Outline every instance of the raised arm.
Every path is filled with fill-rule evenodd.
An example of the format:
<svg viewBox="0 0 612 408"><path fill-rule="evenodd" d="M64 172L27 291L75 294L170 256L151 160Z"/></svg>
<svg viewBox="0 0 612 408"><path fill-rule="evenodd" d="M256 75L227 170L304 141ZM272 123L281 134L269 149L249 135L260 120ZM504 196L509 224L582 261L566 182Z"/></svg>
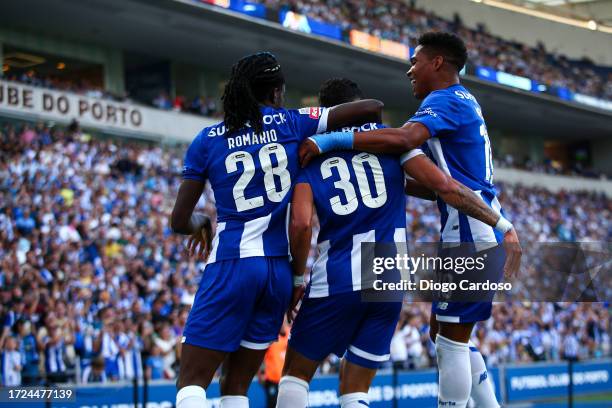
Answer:
<svg viewBox="0 0 612 408"><path fill-rule="evenodd" d="M431 136L428 129L423 124L415 122L408 122L400 128L386 128L362 132L334 132L330 134L313 136L305 140L301 145L299 151L300 162L303 168L309 163L312 158L322 153L333 150L340 150L351 149L373 153L396 154L400 154L420 146Z"/></svg>
<svg viewBox="0 0 612 408"><path fill-rule="evenodd" d="M419 154L403 162L404 171L424 187L434 192L445 202L459 211L497 229L504 233L504 246L506 253L506 261L504 267L505 276L511 277L515 275L519 269L522 252L519 239L514 227L500 214L494 211L475 193L464 185L440 170L427 156Z"/></svg>

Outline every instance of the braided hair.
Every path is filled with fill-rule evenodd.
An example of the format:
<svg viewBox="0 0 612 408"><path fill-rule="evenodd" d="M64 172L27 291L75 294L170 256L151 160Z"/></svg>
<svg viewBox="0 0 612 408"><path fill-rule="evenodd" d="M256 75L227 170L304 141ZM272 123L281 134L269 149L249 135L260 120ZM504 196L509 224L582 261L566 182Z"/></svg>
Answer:
<svg viewBox="0 0 612 408"><path fill-rule="evenodd" d="M268 52L262 52L247 56L239 60L232 68L231 76L225 87L223 97L224 121L229 134L249 124L257 134L263 130L262 117L259 104L267 99L271 99L274 88L284 85L284 78L281 68L274 55Z"/></svg>

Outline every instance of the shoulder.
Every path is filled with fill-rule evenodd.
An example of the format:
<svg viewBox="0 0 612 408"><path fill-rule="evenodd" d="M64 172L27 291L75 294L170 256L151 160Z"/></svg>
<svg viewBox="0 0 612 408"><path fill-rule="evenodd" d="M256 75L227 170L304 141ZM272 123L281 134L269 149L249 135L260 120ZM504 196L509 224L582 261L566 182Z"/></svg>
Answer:
<svg viewBox="0 0 612 408"><path fill-rule="evenodd" d="M198 133L194 139L194 141L199 139L199 143L204 143L206 139L218 136L223 136L226 132L226 128L224 122L220 122L216 124L205 128L204 128Z"/></svg>

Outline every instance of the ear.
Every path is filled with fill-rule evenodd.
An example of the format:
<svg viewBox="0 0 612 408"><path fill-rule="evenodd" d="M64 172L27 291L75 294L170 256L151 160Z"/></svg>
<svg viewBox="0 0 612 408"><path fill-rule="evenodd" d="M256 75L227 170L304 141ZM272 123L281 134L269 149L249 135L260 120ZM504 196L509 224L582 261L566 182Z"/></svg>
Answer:
<svg viewBox="0 0 612 408"><path fill-rule="evenodd" d="M437 56L435 56L432 60L433 69L437 71L440 70L444 62L444 57L439 55Z"/></svg>

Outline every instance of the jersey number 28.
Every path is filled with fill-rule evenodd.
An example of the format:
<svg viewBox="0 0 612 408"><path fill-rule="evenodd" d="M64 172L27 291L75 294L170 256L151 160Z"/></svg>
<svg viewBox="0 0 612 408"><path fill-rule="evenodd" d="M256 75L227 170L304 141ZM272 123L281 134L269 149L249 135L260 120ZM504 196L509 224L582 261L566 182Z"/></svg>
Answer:
<svg viewBox="0 0 612 408"><path fill-rule="evenodd" d="M263 146L258 153L259 162L264 173L264 183L266 194L269 200L276 203L281 202L289 190L291 185L291 179L290 174L287 168L288 161L286 152L283 146L277 143L271 143ZM253 157L248 151L237 151L227 156L225 162L226 169L229 174L238 171L238 162L242 163L244 170L237 181L233 188L233 195L235 202L237 211L241 212L264 206L264 197L260 195L250 198L245 197L245 189L254 176L256 169ZM276 175L280 181L280 191L277 190L274 178ZM276 155L277 166L273 166L271 156Z"/></svg>

